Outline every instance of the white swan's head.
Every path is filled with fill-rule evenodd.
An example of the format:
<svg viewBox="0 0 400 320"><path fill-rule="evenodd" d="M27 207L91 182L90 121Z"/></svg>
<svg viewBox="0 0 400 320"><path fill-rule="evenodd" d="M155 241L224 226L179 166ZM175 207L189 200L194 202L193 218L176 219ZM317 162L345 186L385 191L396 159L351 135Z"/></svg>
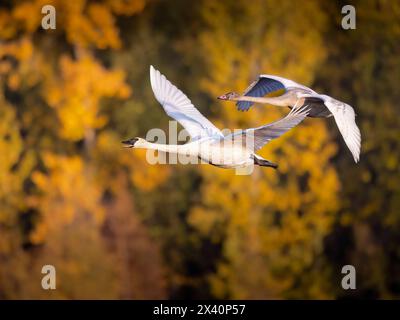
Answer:
<svg viewBox="0 0 400 320"><path fill-rule="evenodd" d="M223 100L233 100L233 99L238 97L241 96L237 93L233 92L228 92L230 93L227 93L218 97L218 99Z"/></svg>
<svg viewBox="0 0 400 320"><path fill-rule="evenodd" d="M138 137L137 137L122 141L126 148L136 148L140 147L145 146L146 142L147 141L143 139Z"/></svg>

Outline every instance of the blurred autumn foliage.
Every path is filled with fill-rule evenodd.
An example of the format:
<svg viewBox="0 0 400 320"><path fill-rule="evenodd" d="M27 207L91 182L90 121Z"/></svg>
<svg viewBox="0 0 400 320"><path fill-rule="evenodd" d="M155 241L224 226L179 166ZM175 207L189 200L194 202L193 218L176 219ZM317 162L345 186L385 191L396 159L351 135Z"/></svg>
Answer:
<svg viewBox="0 0 400 320"><path fill-rule="evenodd" d="M39 0L9 1L0 4L0 299L91 298L131 299L186 298L338 298L345 297L400 298L400 118L398 102L400 98L400 4L394 1L376 0L352 1L357 13L357 30L343 30L340 26L342 1L280 1L256 0L196 1L134 0ZM241 91L261 73L278 74L298 81L354 105L363 139L361 162L355 165L332 119L307 119L298 127L261 150L262 155L281 165L277 171L259 168L250 176L237 176L234 171L203 165L149 165L144 150L124 150L119 142L124 138L144 136L150 128L168 129L168 118L153 96L148 79L148 66L154 65L190 97L196 106L220 128L244 128L257 126L277 119L288 111L269 106L257 107L246 113L237 112L233 104L220 102L214 97L229 91ZM357 290L349 292L341 288L341 267L346 264L355 265L357 272ZM48 291L41 289L41 267L47 264L55 265L57 272L57 289ZM57 9L57 26L56 30L43 30L41 8L48 3Z"/></svg>

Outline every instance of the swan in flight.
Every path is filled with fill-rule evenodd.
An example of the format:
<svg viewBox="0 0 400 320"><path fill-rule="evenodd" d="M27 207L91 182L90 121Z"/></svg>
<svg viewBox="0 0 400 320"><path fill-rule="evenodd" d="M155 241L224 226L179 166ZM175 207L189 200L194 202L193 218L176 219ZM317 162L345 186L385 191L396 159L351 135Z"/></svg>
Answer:
<svg viewBox="0 0 400 320"><path fill-rule="evenodd" d="M259 127L239 131L232 134L225 135L198 111L186 95L175 86L163 75L151 65L150 67L150 80L152 89L155 97L162 106L167 114L179 122L187 131L192 138L188 143L180 145L159 144L149 142L144 139L136 137L121 142L128 148L141 148L179 154L187 156L193 156L207 163L224 168L241 168L257 164L255 165L277 168L277 165L254 153L261 148L271 140L280 136L298 124L307 116L309 111L307 105L300 108L293 108L287 116L273 123Z"/></svg>
<svg viewBox="0 0 400 320"><path fill-rule="evenodd" d="M270 75L260 75L258 79L249 86L242 95L233 92L222 95L217 99L237 101L238 110L246 111L255 103L267 103L272 105L290 107L308 105L310 109L308 117L320 117L325 118L333 116L346 144L351 152L356 163L358 162L360 157L361 139L360 131L355 122L355 113L352 107L327 95L319 94L311 89L286 78ZM283 94L276 97L263 97L266 95L280 90L283 90Z"/></svg>

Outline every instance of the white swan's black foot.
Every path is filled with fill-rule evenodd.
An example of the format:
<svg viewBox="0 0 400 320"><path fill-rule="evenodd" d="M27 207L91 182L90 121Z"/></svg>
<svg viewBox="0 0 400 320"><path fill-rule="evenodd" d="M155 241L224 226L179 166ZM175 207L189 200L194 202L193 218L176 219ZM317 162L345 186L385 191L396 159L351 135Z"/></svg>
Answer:
<svg viewBox="0 0 400 320"><path fill-rule="evenodd" d="M276 169L278 168L278 164L273 163L265 159L262 159L254 158L254 163L260 166L272 167L272 168Z"/></svg>

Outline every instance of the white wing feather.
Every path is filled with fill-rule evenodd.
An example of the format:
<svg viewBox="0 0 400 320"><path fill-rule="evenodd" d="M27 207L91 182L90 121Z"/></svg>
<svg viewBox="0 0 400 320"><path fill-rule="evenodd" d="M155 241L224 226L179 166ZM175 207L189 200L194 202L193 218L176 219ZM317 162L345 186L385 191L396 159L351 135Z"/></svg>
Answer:
<svg viewBox="0 0 400 320"><path fill-rule="evenodd" d="M309 107L306 105L298 108L294 108L283 118L275 122L259 127L246 129L239 133L232 134L225 137L226 141L230 139L245 146L248 149L254 152L260 149L270 141L279 137L291 129L296 126L306 118L309 112Z"/></svg>
<svg viewBox="0 0 400 320"><path fill-rule="evenodd" d="M360 131L355 121L355 114L354 109L350 106L346 104L342 103L341 104L333 103L329 101L325 101L325 104L334 117L339 130L345 142L352 154L355 162L357 163L360 157L361 141L361 136Z"/></svg>
<svg viewBox="0 0 400 320"><path fill-rule="evenodd" d="M150 79L153 92L156 98L163 107L166 113L171 117L178 121L187 131L194 140L203 137L216 136L223 137L221 131L217 128L197 110L188 97L180 90L168 80L168 79L152 66L150 66Z"/></svg>
<svg viewBox="0 0 400 320"><path fill-rule="evenodd" d="M324 104L332 114L334 117L339 130L345 142L352 154L355 162L357 163L360 159L361 139L361 134L359 129L355 121L355 113L353 108L349 105L335 99L327 95L313 94L305 94L301 97L315 97L320 99L324 101Z"/></svg>

